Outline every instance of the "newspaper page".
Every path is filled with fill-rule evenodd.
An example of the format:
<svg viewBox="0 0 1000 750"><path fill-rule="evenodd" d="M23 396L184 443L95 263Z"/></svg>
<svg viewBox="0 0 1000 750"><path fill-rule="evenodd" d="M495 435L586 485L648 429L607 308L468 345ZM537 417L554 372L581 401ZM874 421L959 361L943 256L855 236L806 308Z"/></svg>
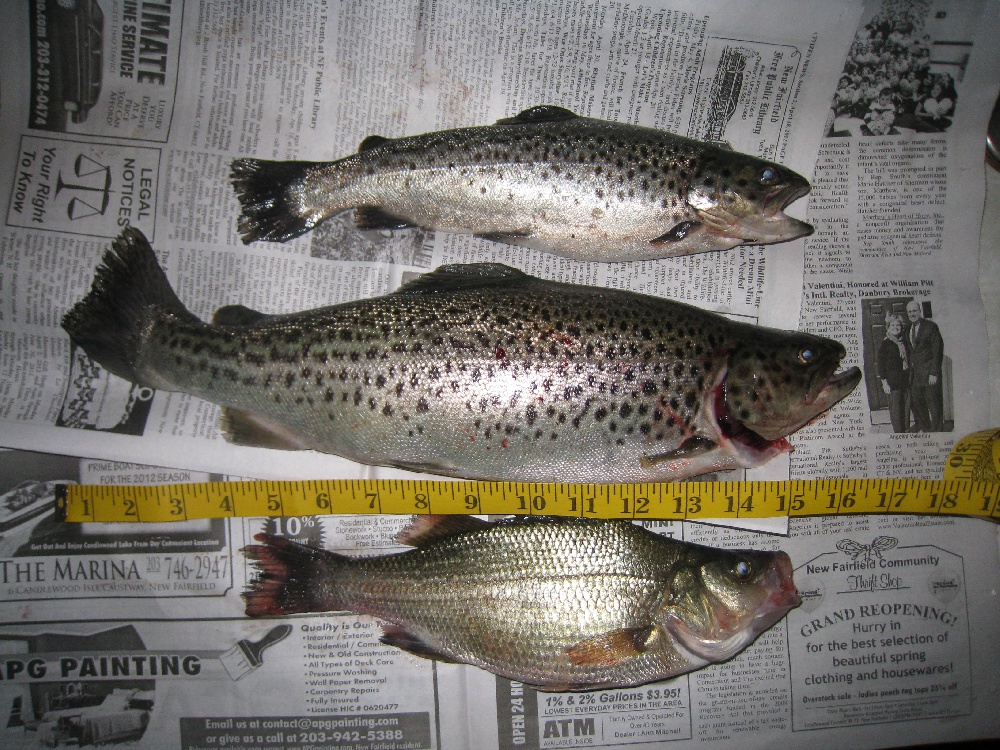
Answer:
<svg viewBox="0 0 1000 750"><path fill-rule="evenodd" d="M791 471L792 477L870 476L935 477L956 438L986 426L989 398L988 339L979 291L979 243L985 186L983 136L996 96L1000 69L995 55L978 53L995 43L997 4L983 4L980 16L966 3L894 2L868 2L834 94L817 162L808 214L817 231L807 240L801 328L839 337L865 375L861 385L825 420L798 433Z"/></svg>
<svg viewBox="0 0 1000 750"><path fill-rule="evenodd" d="M379 622L353 614L246 619L240 595L250 575L239 549L262 530L353 555L395 552L402 517L253 519L128 526L58 524L52 513L54 483L133 484L233 478L402 476L326 456L236 448L221 440L215 407L192 397L140 388L109 375L69 344L58 320L88 289L100 256L125 223L149 235L181 299L202 319L226 303L282 313L380 294L441 263L493 260L553 279L617 286L681 299L754 322L825 333L842 341L867 378L841 408L797 434L791 463L768 465L774 476L936 476L954 439L985 425L986 348L975 256L982 203L982 132L996 89L997 8L986 2L802 3L466 3L54 2L36 1L8 8L0 98L0 184L10 191L0 245L0 443L24 450L0 452L0 634L0 705L6 710L2 747L113 744L120 747L287 748L643 747L669 741L755 748L789 745L872 747L997 736L997 529L984 521L940 518L832 518L790 522L787 537L694 524L652 523L655 531L714 546L783 549L791 555L803 604L734 659L667 682L592 693L541 693L470 667L422 660L381 643ZM496 120L543 101L589 115L662 127L776 159L814 179L807 218L818 230L809 241L646 263L605 265L575 262L510 246L420 230L359 233L348 214L287 245L239 243L227 166L235 155L332 160L353 151L370 133L395 136ZM887 332L886 311L905 314L900 359L908 350L911 298L919 302L920 320L942 326L941 432L893 430L892 417L907 413L912 427L914 358L904 408L883 387L878 352ZM927 92L948 72L956 90L909 112L901 76L892 87L893 112L860 94L849 112L837 103L844 76L873 88L889 50Z"/></svg>
<svg viewBox="0 0 1000 750"><path fill-rule="evenodd" d="M540 103L564 106L581 114L662 128L782 162L806 176L812 174L829 97L861 8L854 2L816 2L804 13L797 3L768 3L736 8L725 2L580 3L560 2L387 3L117 2L98 0L69 5L38 0L11 9L2 33L8 60L3 90L0 184L10 191L2 234L1 442L17 447L271 478L405 476L401 471L374 469L332 456L231 446L219 434L217 407L186 394L153 391L112 376L71 344L59 325L62 315L88 290L101 255L126 224L140 228L149 238L182 302L204 320L222 305L239 304L267 313L290 312L392 292L399 284L444 262L499 261L540 276L576 283L613 286L679 299L744 320L791 329L798 327L804 241L640 263L589 263L465 236L424 231L358 231L348 211L293 242L241 244L236 230L238 204L228 180L233 157L335 159L354 152L367 135L397 136L491 122ZM786 478L789 460L785 456L752 473L756 478ZM66 35L80 42L80 60L55 42ZM804 199L789 210L807 211Z"/></svg>
<svg viewBox="0 0 1000 750"><path fill-rule="evenodd" d="M668 680L634 687L581 692L543 692L470 666L422 659L380 641L381 624L371 617L343 612L258 619L244 617L241 596L252 574L239 550L261 531L350 555L392 554L403 550L393 537L409 520L401 516L252 518L159 524L67 524L53 519L55 483L121 484L202 481L222 477L127 463L0 450L0 745L10 749L102 744L118 747L246 750L528 748L691 746L706 743L735 750L789 746L870 748L994 737L1000 729L995 672L1000 661L997 526L985 520L940 517L844 516L793 520L788 537L703 524L654 521L643 524L657 533L713 547L787 551L802 603L732 660Z"/></svg>

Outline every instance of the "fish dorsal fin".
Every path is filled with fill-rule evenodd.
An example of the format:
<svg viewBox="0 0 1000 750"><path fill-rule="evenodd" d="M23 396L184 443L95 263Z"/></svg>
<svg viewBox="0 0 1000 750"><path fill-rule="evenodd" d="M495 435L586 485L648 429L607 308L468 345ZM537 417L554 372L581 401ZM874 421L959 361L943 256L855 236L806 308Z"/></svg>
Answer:
<svg viewBox="0 0 1000 750"><path fill-rule="evenodd" d="M245 326L254 325L268 317L266 314L241 305L231 305L218 308L213 315L211 322L215 325L228 326Z"/></svg>
<svg viewBox="0 0 1000 750"><path fill-rule="evenodd" d="M550 122L580 118L579 115L565 108L554 105L538 105L525 110L513 117L498 120L498 124L516 124Z"/></svg>
<svg viewBox="0 0 1000 750"><path fill-rule="evenodd" d="M532 277L513 267L495 263L475 263L473 264L455 264L441 266L429 273L424 274L403 285L394 294L421 294L447 292L513 283L519 283Z"/></svg>
<svg viewBox="0 0 1000 750"><path fill-rule="evenodd" d="M410 523L396 535L396 541L402 544L415 547L419 547L429 543L455 534L479 531L489 527L494 524L472 516L450 515L431 515L414 516Z"/></svg>
<svg viewBox="0 0 1000 750"><path fill-rule="evenodd" d="M228 407L222 407L220 415L219 426L227 442L237 445L284 450L303 450L308 448L300 440L283 427L269 423L262 418L248 412Z"/></svg>
<svg viewBox="0 0 1000 750"><path fill-rule="evenodd" d="M573 664L579 666L612 667L626 659L638 656L647 650L647 643L654 630L652 626L634 628L622 628L588 638L568 648L566 652Z"/></svg>
<svg viewBox="0 0 1000 750"><path fill-rule="evenodd" d="M358 148L358 153L374 149L387 143L392 139L378 135L373 134L368 136L361 141Z"/></svg>

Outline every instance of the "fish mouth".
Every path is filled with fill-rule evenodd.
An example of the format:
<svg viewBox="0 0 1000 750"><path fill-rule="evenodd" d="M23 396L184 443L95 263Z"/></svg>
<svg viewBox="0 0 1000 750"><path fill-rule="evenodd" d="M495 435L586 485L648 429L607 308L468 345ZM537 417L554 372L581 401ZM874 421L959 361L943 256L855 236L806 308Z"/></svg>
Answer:
<svg viewBox="0 0 1000 750"><path fill-rule="evenodd" d="M759 426L755 429L749 428L730 411L726 404L725 379L715 388L714 416L720 435L735 445L739 445L753 453L770 455L793 450L785 438L832 407L852 392L860 382L862 375L861 370L856 366L834 374L817 372L799 406L791 410L782 418L777 418L765 428Z"/></svg>
<svg viewBox="0 0 1000 750"><path fill-rule="evenodd" d="M784 209L797 200L809 194L811 187L806 180L777 188L764 198L759 215L746 216L740 223L743 244L763 244L789 241L814 234L815 229L812 225L784 213Z"/></svg>
<svg viewBox="0 0 1000 750"><path fill-rule="evenodd" d="M765 198L764 205L768 213L775 214L782 211L795 201L807 195L811 192L811 186L807 181L803 180L802 182L797 182L790 185L783 186L773 191Z"/></svg>
<svg viewBox="0 0 1000 750"><path fill-rule="evenodd" d="M801 604L801 599L793 580L793 571L791 559L788 554L782 551L776 551L774 555L773 569L777 579L781 584L770 597L769 601L771 605L785 610L797 607Z"/></svg>
<svg viewBox="0 0 1000 750"><path fill-rule="evenodd" d="M773 552L772 562L759 578L759 585L771 592L750 619L743 622L734 632L730 632L724 627L718 637L709 637L692 629L682 618L670 617L665 626L689 652L712 662L720 662L728 660L785 616L788 612L802 603L792 577L792 564L789 556L783 551ZM715 612L717 621L736 623L740 622L721 602Z"/></svg>
<svg viewBox="0 0 1000 750"><path fill-rule="evenodd" d="M824 410L831 407L851 392L861 380L861 370L857 367L851 367L839 373L835 373L825 377L820 372L813 378L804 400L806 405L818 405Z"/></svg>

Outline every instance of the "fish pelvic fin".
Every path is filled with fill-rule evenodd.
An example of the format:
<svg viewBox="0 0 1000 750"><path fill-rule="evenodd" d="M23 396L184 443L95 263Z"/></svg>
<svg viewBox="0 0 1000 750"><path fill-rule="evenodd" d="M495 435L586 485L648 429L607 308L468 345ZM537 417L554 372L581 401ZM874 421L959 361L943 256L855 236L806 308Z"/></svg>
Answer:
<svg viewBox="0 0 1000 750"><path fill-rule="evenodd" d="M298 613L330 611L344 608L331 591L335 588L329 583L337 574L337 569L349 563L349 558L332 552L302 545L282 537L261 533L253 537L259 544L248 545L241 550L257 569L257 574L242 595L246 605L246 614L251 617L280 616Z"/></svg>
<svg viewBox="0 0 1000 750"><path fill-rule="evenodd" d="M310 169L314 168L319 163L302 161L274 161L249 158L243 158L232 161L230 178L241 207L241 212L236 225L245 245L258 240L282 242L298 237L311 229L327 216L317 217L313 212L305 213L302 207L296 205L295 197L303 192L302 187Z"/></svg>
<svg viewBox="0 0 1000 750"><path fill-rule="evenodd" d="M167 313L189 322L200 322L186 308L174 292L149 242L140 230L129 225L113 242L96 271L91 291L64 316L61 323L74 344L82 348L91 359L113 374L143 386L158 387L142 371L139 363L146 336L146 325L152 313Z"/></svg>
<svg viewBox="0 0 1000 750"><path fill-rule="evenodd" d="M645 627L616 629L581 641L565 650L570 660L575 666L612 667L624 660L638 656L647 651L647 643L654 629L651 625Z"/></svg>

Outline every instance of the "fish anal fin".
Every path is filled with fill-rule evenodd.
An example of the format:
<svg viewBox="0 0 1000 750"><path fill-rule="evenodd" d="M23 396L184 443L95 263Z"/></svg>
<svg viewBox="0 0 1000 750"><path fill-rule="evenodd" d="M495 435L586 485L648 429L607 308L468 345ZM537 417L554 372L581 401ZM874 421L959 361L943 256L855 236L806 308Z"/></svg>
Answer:
<svg viewBox="0 0 1000 750"><path fill-rule="evenodd" d="M649 241L649 244L656 246L677 242L685 239L690 232L700 226L702 222L692 221L682 221L660 236Z"/></svg>
<svg viewBox="0 0 1000 750"><path fill-rule="evenodd" d="M229 305L218 308L213 315L211 322L215 325L232 326L247 326L256 324L267 317L266 314L241 305Z"/></svg>
<svg viewBox="0 0 1000 750"><path fill-rule="evenodd" d="M377 207L371 206L363 206L354 209L356 227L362 230L395 229L411 228L417 226L408 220L391 214Z"/></svg>
<svg viewBox="0 0 1000 750"><path fill-rule="evenodd" d="M714 440L698 435L689 436L678 448L671 451L650 456L644 456L640 457L640 463L643 468L649 468L663 462L682 459L688 459L708 453L718 447Z"/></svg>
<svg viewBox="0 0 1000 750"><path fill-rule="evenodd" d="M516 124L545 122L575 119L581 116L565 108L555 105L538 105L522 111L513 117L498 120L496 124Z"/></svg>
<svg viewBox="0 0 1000 750"><path fill-rule="evenodd" d="M407 652L420 657L450 663L458 663L455 659L441 652L418 636L412 633L402 626L385 623L380 641L384 644L396 647Z"/></svg>
<svg viewBox="0 0 1000 750"><path fill-rule="evenodd" d="M500 232L478 233L474 235L476 238L513 245L529 246L529 241L532 237L531 233L527 231L512 231L510 232Z"/></svg>
<svg viewBox="0 0 1000 750"><path fill-rule="evenodd" d="M429 273L423 274L398 288L394 294L419 294L439 292L447 292L513 283L521 283L532 278L518 269L498 263L474 263L441 266Z"/></svg>
<svg viewBox="0 0 1000 750"><path fill-rule="evenodd" d="M612 667L624 660L638 656L646 651L646 645L653 631L653 626L617 629L584 640L568 648L566 652L573 664L577 666Z"/></svg>
<svg viewBox="0 0 1000 750"><path fill-rule="evenodd" d="M284 450L303 450L309 448L286 429L278 425L271 424L262 418L249 412L229 407L223 407L220 414L220 428L227 442L237 445Z"/></svg>
<svg viewBox="0 0 1000 750"><path fill-rule="evenodd" d="M415 547L419 547L439 539L459 533L478 531L493 525L492 523L472 516L454 515L430 515L414 516L410 523L396 535L396 541L401 544Z"/></svg>
<svg viewBox="0 0 1000 750"><path fill-rule="evenodd" d="M374 149L391 141L389 138L382 136L373 134L368 136L361 141L358 148L358 153Z"/></svg>

